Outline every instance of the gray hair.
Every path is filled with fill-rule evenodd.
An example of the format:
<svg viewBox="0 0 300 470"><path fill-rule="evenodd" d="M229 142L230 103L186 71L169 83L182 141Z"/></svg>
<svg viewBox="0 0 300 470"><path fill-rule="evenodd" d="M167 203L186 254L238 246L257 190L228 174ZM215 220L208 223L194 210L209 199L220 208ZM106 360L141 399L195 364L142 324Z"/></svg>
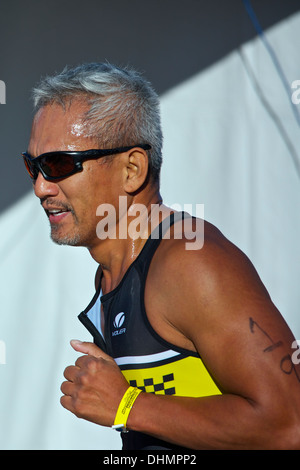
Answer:
<svg viewBox="0 0 300 470"><path fill-rule="evenodd" d="M150 144L152 149L148 151L149 163L149 171L154 181L158 182L162 160L162 144L163 140L160 119L160 108L159 99L151 84L143 78L141 74L134 70L126 68L120 68L108 63L89 63L70 68L66 66L61 73L43 78L33 90L34 111L37 112L42 107L55 102L65 107L65 104L76 98L85 98L90 106L84 117L84 121L87 127L87 132L98 140L99 147L110 148L140 144Z"/></svg>

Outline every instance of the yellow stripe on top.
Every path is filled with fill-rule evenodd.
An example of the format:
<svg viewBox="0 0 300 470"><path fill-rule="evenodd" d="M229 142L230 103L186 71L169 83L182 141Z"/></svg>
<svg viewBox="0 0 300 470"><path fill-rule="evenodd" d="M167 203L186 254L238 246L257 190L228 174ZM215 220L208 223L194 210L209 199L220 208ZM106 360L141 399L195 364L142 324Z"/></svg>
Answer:
<svg viewBox="0 0 300 470"><path fill-rule="evenodd" d="M172 395L194 397L200 397L204 396L217 395L221 394L219 389L208 372L201 359L193 356L189 356L167 364L144 368L136 369L122 370L123 374L131 386L137 387L146 392L164 395Z"/></svg>

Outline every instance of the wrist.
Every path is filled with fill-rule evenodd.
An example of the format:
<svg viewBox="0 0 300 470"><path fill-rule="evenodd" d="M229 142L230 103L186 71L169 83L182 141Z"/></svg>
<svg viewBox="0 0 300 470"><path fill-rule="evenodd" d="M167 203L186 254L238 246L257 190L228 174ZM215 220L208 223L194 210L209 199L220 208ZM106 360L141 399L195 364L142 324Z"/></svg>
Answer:
<svg viewBox="0 0 300 470"><path fill-rule="evenodd" d="M115 418L112 428L122 432L126 432L127 430L126 428L129 415L134 404L137 398L142 391L136 387L129 386L122 398L118 407Z"/></svg>

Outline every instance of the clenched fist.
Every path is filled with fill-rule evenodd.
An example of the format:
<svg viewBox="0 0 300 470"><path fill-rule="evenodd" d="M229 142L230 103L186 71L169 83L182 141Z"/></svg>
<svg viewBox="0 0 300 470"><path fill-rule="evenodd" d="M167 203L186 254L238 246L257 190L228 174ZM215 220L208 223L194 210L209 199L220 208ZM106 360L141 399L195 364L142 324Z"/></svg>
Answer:
<svg viewBox="0 0 300 470"><path fill-rule="evenodd" d="M128 383L122 374L119 368L113 359L105 353L93 343L74 340L70 343L76 351L84 353L84 356L79 357L76 361L75 365L67 367L64 372L64 376L67 380L62 383L61 388L63 395L60 400L63 407L74 413L78 417L105 426L112 426L120 402L124 394L128 387Z"/></svg>

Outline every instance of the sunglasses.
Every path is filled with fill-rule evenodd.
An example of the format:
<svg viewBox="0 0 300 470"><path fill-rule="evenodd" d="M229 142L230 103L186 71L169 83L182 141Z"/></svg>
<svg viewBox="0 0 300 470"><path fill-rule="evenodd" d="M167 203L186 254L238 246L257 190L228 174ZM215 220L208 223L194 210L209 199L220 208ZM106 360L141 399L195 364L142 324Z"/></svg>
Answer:
<svg viewBox="0 0 300 470"><path fill-rule="evenodd" d="M150 150L151 146L148 144L136 144L138 145L124 147L120 147L112 149L94 149L83 151L57 151L44 153L36 157L32 157L29 153L25 152L22 153L26 169L33 180L36 180L40 171L46 181L53 181L65 178L83 170L82 163L87 160L100 158L106 156L122 153L137 147L146 150Z"/></svg>

